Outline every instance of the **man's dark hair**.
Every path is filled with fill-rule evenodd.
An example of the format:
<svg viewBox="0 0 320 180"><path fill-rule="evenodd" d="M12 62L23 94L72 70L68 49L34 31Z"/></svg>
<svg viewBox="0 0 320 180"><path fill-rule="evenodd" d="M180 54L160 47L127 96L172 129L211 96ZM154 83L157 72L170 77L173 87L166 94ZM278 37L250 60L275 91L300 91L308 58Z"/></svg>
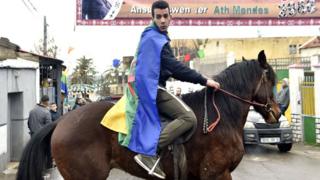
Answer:
<svg viewBox="0 0 320 180"><path fill-rule="evenodd" d="M40 100L41 103L49 101L49 99L48 95L43 95Z"/></svg>
<svg viewBox="0 0 320 180"><path fill-rule="evenodd" d="M170 12L170 8L168 2L167 2L163 0L157 0L159 1L155 1L152 5L151 11L152 13L152 18L154 18L154 9L164 9L168 8L169 10L169 14Z"/></svg>

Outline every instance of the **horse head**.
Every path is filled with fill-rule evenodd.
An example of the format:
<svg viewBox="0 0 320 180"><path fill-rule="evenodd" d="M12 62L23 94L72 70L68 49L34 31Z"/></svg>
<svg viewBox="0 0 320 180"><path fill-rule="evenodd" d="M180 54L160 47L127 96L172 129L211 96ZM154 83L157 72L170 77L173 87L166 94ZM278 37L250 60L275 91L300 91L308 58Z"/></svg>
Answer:
<svg viewBox="0 0 320 180"><path fill-rule="evenodd" d="M258 54L258 58L257 60L259 63L261 70L261 76L258 81L257 83L258 83L254 91L252 99L254 101L255 101L265 105L263 106L258 106L254 105L254 109L261 114L267 123L277 123L279 118L280 118L281 114L279 107L275 100L273 90L276 84L276 77L275 73L272 68L267 62L266 56L263 50Z"/></svg>

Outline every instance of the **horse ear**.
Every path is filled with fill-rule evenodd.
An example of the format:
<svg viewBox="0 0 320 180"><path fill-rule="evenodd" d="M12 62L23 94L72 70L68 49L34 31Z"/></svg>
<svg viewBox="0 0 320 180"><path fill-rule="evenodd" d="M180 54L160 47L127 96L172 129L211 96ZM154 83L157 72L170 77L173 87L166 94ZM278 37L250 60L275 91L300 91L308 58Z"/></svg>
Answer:
<svg viewBox="0 0 320 180"><path fill-rule="evenodd" d="M266 68L267 68L267 63L266 56L264 52L264 50L263 50L259 52L258 56L258 60L259 62L261 67Z"/></svg>
<svg viewBox="0 0 320 180"><path fill-rule="evenodd" d="M242 61L247 61L245 58L245 57L242 56Z"/></svg>

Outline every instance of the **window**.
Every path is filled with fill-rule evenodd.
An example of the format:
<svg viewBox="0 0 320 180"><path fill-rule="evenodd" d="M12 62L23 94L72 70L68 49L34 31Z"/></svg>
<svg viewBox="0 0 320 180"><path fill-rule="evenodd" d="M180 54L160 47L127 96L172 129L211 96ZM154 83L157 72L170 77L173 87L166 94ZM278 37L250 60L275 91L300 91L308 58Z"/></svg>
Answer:
<svg viewBox="0 0 320 180"><path fill-rule="evenodd" d="M289 45L289 54L296 54L297 52L297 45L293 44L295 45Z"/></svg>

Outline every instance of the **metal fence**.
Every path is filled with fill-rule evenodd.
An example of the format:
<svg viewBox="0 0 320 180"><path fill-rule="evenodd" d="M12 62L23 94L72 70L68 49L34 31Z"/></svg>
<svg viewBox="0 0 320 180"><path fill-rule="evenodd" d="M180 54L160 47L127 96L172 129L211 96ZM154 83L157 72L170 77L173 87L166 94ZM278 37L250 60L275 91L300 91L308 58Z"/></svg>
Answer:
<svg viewBox="0 0 320 180"><path fill-rule="evenodd" d="M309 57L284 57L286 58L281 58L267 59L267 62L272 66L275 71L288 69L288 66L294 64L301 64L304 68L306 70L310 70L311 68L311 58ZM243 60L236 60L236 62L240 62Z"/></svg>
<svg viewBox="0 0 320 180"><path fill-rule="evenodd" d="M269 59L267 60L269 64L273 67L275 71L279 70L288 69L288 66L294 64L302 64L306 71L311 69L310 57L286 57L288 58L283 58Z"/></svg>

